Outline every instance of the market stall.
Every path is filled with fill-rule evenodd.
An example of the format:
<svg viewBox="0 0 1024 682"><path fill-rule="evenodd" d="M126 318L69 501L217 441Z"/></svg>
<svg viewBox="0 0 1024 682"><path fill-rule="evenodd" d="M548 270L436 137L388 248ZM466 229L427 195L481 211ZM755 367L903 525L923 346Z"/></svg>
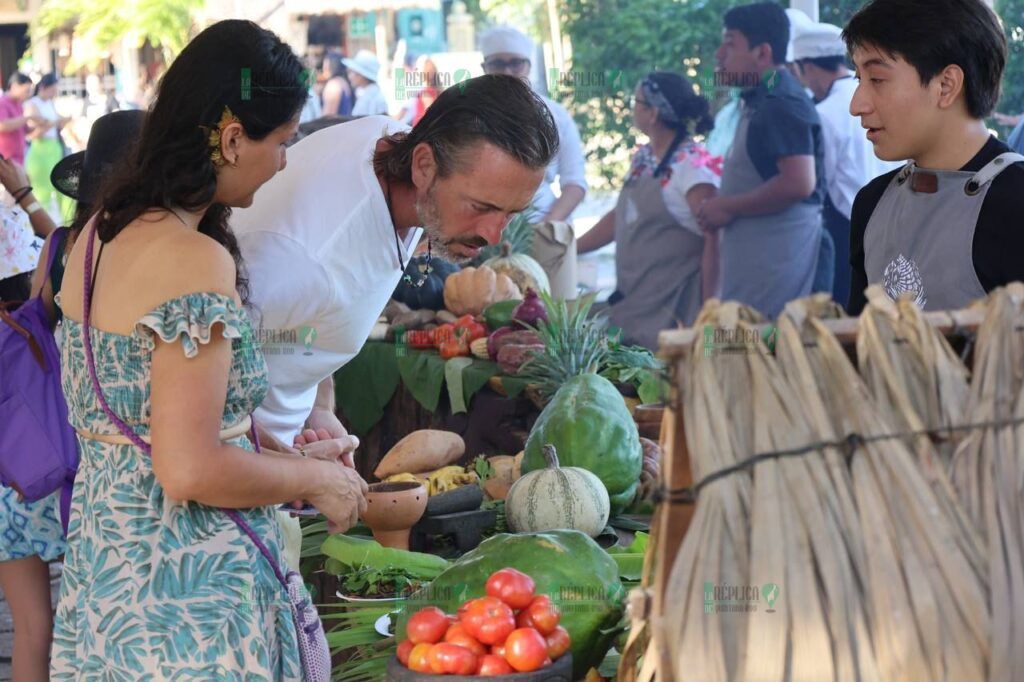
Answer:
<svg viewBox="0 0 1024 682"><path fill-rule="evenodd" d="M326 622L337 676L347 680L418 679L426 672L513 671L540 680L614 678L625 631L625 594L641 579L661 455L657 439L663 410L657 403L666 387L661 365L650 351L621 345L603 317L593 313L591 296L569 301L550 295L543 271L504 248L495 261L459 269L422 258L410 263L409 277L379 321L372 341L335 376L336 408L344 424L362 438L356 464L371 486L361 524L343 536L328 536L324 520L304 519L302 567ZM511 571L516 583L533 585L530 600L493 593L491 581ZM498 635L486 635L478 620L501 621ZM483 610L475 619L463 614Z"/></svg>
<svg viewBox="0 0 1024 682"><path fill-rule="evenodd" d="M1019 490L1005 483L1019 466L1024 287L1018 284L998 290L968 310L923 314L910 300L890 301L881 290L869 290L870 305L859 318L845 317L829 300L814 298L791 303L774 326L736 305L716 303L705 308L695 329L663 333L662 348L673 376L673 391L665 424L665 469L653 531L649 583L631 596L631 635L618 676L622 680L743 679L1016 679L1022 669L1020 610L1012 606L1024 594L1016 573L1022 542Z"/></svg>

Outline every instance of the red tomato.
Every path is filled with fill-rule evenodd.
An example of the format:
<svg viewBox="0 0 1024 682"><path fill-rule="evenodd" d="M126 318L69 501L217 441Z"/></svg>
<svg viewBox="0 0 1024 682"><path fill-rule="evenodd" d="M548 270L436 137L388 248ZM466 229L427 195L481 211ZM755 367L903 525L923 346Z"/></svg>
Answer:
<svg viewBox="0 0 1024 682"><path fill-rule="evenodd" d="M538 631L528 628L521 628L512 632L508 637L505 643L506 659L513 668L520 672L531 672L542 668L548 658L547 644L544 638Z"/></svg>
<svg viewBox="0 0 1024 682"><path fill-rule="evenodd" d="M566 629L558 625L553 632L545 638L547 645L547 654L553 660L557 660L567 652L571 646L571 639Z"/></svg>
<svg viewBox="0 0 1024 682"><path fill-rule="evenodd" d="M433 606L424 608L414 614L410 619L407 625L407 638L415 644L425 643L434 644L441 641L450 625L446 614L438 608Z"/></svg>
<svg viewBox="0 0 1024 682"><path fill-rule="evenodd" d="M534 598L525 611L533 627L546 637L552 633L559 624L560 620L560 610L553 603L549 597L545 595L541 595Z"/></svg>
<svg viewBox="0 0 1024 682"><path fill-rule="evenodd" d="M487 647L468 634L461 625L456 624L451 626L445 635L444 642L451 643L468 649L478 656L488 653Z"/></svg>
<svg viewBox="0 0 1024 682"><path fill-rule="evenodd" d="M437 674L474 675L478 666L477 656L470 650L454 644L443 642L431 647L428 656L431 672Z"/></svg>
<svg viewBox="0 0 1024 682"><path fill-rule="evenodd" d="M515 628L515 618L513 612L509 606L500 600L492 597L482 597L469 602L460 609L460 622L467 634L484 644L493 646L502 643L505 639Z"/></svg>
<svg viewBox="0 0 1024 682"><path fill-rule="evenodd" d="M506 655L506 650L504 644L493 646L491 648L491 654L501 657L504 660Z"/></svg>
<svg viewBox="0 0 1024 682"><path fill-rule="evenodd" d="M518 613L516 617L516 628L535 628L533 621L528 609L524 609Z"/></svg>
<svg viewBox="0 0 1024 682"><path fill-rule="evenodd" d="M415 645L409 640L405 640L400 643L397 649L397 657L403 666L409 667L410 654Z"/></svg>
<svg viewBox="0 0 1024 682"><path fill-rule="evenodd" d="M408 668L414 672L427 673L432 672L429 660L429 655L430 651L434 645L427 643L421 643L415 645L410 653L409 658Z"/></svg>
<svg viewBox="0 0 1024 682"><path fill-rule="evenodd" d="M490 654L480 657L478 668L475 674L478 676L498 676L502 675L513 674L515 671L503 657L497 655Z"/></svg>
<svg viewBox="0 0 1024 682"><path fill-rule="evenodd" d="M486 591L489 596L500 599L513 609L523 609L530 605L534 597L535 585L534 580L529 576L513 568L506 568L496 572L489 577L486 583Z"/></svg>

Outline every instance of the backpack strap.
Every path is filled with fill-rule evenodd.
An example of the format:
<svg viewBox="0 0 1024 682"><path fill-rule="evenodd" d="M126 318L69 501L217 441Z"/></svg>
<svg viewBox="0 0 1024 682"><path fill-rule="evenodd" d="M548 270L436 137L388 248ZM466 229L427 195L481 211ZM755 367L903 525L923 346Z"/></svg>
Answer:
<svg viewBox="0 0 1024 682"><path fill-rule="evenodd" d="M66 227L56 228L50 236L45 270L45 274L39 289L32 297L37 298L41 295L47 281L51 279L52 268L58 253L62 251L68 235L68 231Z"/></svg>

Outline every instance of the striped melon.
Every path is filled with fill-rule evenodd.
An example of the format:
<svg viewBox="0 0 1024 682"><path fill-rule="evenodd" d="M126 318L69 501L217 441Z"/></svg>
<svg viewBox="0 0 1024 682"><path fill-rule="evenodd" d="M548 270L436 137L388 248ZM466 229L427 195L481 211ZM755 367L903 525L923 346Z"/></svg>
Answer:
<svg viewBox="0 0 1024 682"><path fill-rule="evenodd" d="M610 503L606 487L596 475L585 469L574 467L560 467L555 446L548 444L543 447L543 453L549 467L525 474L513 483L506 497L505 508L507 520L511 529L517 532L534 532L566 529L577 530L595 538L605 529L609 517Z"/></svg>

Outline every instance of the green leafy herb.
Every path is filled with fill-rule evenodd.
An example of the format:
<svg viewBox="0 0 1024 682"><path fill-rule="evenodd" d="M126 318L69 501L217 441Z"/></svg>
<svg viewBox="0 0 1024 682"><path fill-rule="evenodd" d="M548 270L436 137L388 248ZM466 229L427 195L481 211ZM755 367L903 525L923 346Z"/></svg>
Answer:
<svg viewBox="0 0 1024 682"><path fill-rule="evenodd" d="M410 576L408 572L400 568L388 568L384 569L374 568L364 566L348 572L340 576L340 585L343 593L351 596L364 597L406 597L426 582Z"/></svg>
<svg viewBox="0 0 1024 682"><path fill-rule="evenodd" d="M495 473L493 466L484 455L479 455L474 459L473 464L474 470L478 477L478 481L481 486L487 480L494 477Z"/></svg>

